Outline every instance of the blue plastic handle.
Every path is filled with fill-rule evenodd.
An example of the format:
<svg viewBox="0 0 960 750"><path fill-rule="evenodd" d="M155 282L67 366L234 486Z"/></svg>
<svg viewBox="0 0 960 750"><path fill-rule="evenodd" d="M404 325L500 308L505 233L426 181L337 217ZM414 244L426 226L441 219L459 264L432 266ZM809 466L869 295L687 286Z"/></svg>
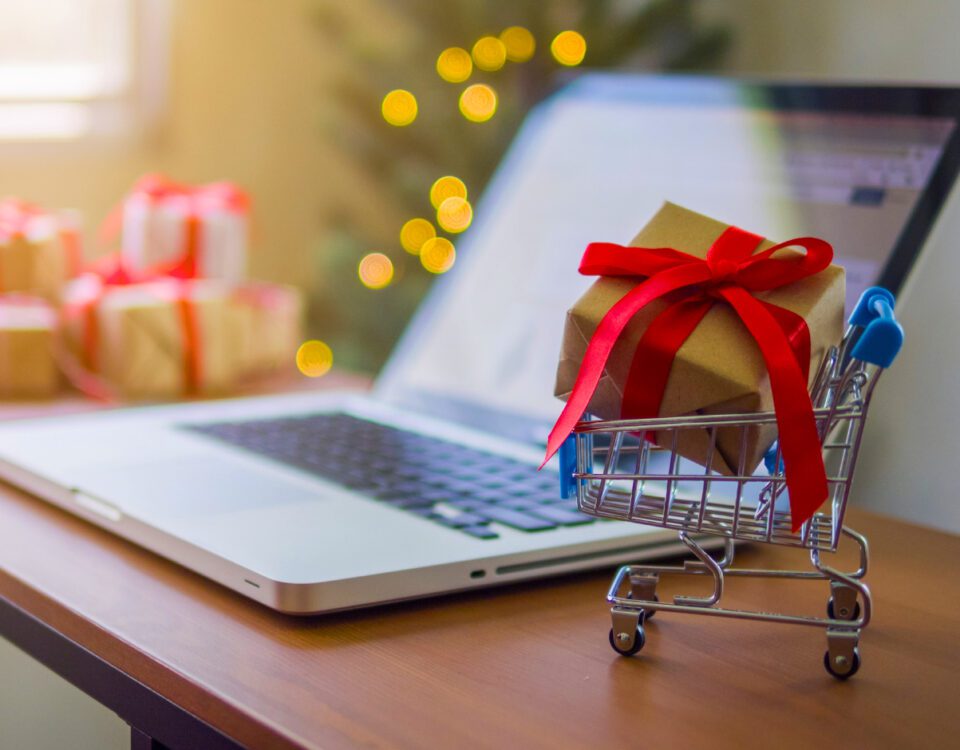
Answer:
<svg viewBox="0 0 960 750"><path fill-rule="evenodd" d="M850 353L853 358L885 368L890 366L902 347L904 335L903 328L897 321L894 313L895 297L890 291L880 287L871 287L862 294L850 318L850 324L864 329Z"/></svg>
<svg viewBox="0 0 960 750"><path fill-rule="evenodd" d="M766 469L771 476L784 473L784 464L782 455L778 465L777 458L778 444L776 441L767 451L764 455L763 460Z"/></svg>
<svg viewBox="0 0 960 750"><path fill-rule="evenodd" d="M576 470L576 439L574 435L570 435L561 445L558 452L560 481L560 498L567 499L574 495L576 490L575 480L573 476Z"/></svg>

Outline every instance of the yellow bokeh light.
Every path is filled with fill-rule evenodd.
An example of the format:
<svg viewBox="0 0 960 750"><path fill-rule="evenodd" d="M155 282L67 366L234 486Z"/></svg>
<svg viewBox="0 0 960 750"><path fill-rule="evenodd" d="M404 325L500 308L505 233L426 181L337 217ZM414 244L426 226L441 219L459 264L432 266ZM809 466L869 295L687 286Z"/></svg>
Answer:
<svg viewBox="0 0 960 750"><path fill-rule="evenodd" d="M421 263L426 270L435 274L442 274L449 270L454 264L456 257L455 247L451 241L442 237L437 237L427 241L422 247L420 255Z"/></svg>
<svg viewBox="0 0 960 750"><path fill-rule="evenodd" d="M460 96L459 105L460 110L464 117L473 122L484 122L488 120L495 114L497 107L497 97L495 91L489 86L485 84L474 84L466 88Z"/></svg>
<svg viewBox="0 0 960 750"><path fill-rule="evenodd" d="M565 66L576 66L582 62L586 53L586 42L583 36L575 31L570 30L559 33L553 40L550 47L551 52L556 61Z"/></svg>
<svg viewBox="0 0 960 750"><path fill-rule="evenodd" d="M390 284L394 276L394 266L389 257L382 253L374 252L366 255L362 258L358 266L358 275L362 285L375 290L382 289Z"/></svg>
<svg viewBox="0 0 960 750"><path fill-rule="evenodd" d="M463 48L452 47L444 50L438 57L436 65L437 72L443 80L453 83L460 83L466 81L473 72L473 61L469 52Z"/></svg>
<svg viewBox="0 0 960 750"><path fill-rule="evenodd" d="M416 255L419 254L422 245L428 240L436 236L436 230L431 222L422 218L414 218L407 221L400 230L400 241L403 248L406 252Z"/></svg>
<svg viewBox="0 0 960 750"><path fill-rule="evenodd" d="M437 179L430 188L430 200L432 205L435 209L439 209L443 201L451 197L467 198L467 189L463 181L454 176L444 176Z"/></svg>
<svg viewBox="0 0 960 750"><path fill-rule="evenodd" d="M307 377L321 377L329 372L333 364L333 353L330 347L325 342L318 340L309 340L300 345L296 353L296 363L300 372Z"/></svg>
<svg viewBox="0 0 960 750"><path fill-rule="evenodd" d="M513 26L504 30L499 37L505 47L507 59L513 62L525 62L532 58L536 48L536 43L533 35L528 29L518 26Z"/></svg>
<svg viewBox="0 0 960 750"><path fill-rule="evenodd" d="M469 202L463 198L457 197L450 197L443 201L437 211L437 222L443 230L450 233L458 233L464 231L470 226L473 216L472 208Z"/></svg>
<svg viewBox="0 0 960 750"><path fill-rule="evenodd" d="M472 58L476 67L484 71L496 71L503 67L507 58L507 51L504 42L494 36L483 36L472 47Z"/></svg>
<svg viewBox="0 0 960 750"><path fill-rule="evenodd" d="M399 127L409 125L417 118L418 106L415 96L409 91L402 89L396 89L388 93L383 99L381 109L383 118L390 124Z"/></svg>

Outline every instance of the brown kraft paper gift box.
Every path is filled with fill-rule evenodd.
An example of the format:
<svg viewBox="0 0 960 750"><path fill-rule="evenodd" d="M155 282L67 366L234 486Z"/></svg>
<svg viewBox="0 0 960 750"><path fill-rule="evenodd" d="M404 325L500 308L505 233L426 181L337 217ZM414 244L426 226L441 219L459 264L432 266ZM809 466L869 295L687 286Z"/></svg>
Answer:
<svg viewBox="0 0 960 750"><path fill-rule="evenodd" d="M18 292L37 295L53 302L58 301L62 287L71 276L72 271L70 258L62 239L57 234L51 233L49 235L33 238L17 235L0 241L0 291L9 292Z"/></svg>
<svg viewBox="0 0 960 750"><path fill-rule="evenodd" d="M59 388L61 380L54 354L54 340L57 318L53 308L39 300L21 301L16 295L0 296L0 398L40 398L52 396Z"/></svg>
<svg viewBox="0 0 960 750"><path fill-rule="evenodd" d="M774 409L767 368L757 345L737 316L724 302L716 303L677 352L658 413L664 417L704 414L752 413ZM843 329L845 281L843 268L833 264L818 274L777 289L758 293L754 296L803 316L810 331L811 345L810 382L815 377L818 365L825 351L840 340ZM555 395L564 400L569 396L591 336L607 311L642 280L600 277L567 312L556 379ZM670 247L702 258L728 225L667 202L629 244L638 247ZM638 312L624 330L613 349L586 412L603 419L619 419L625 383L635 351L647 326L670 303L658 299ZM742 458L744 470L752 473L776 437L776 424L748 428L741 457L741 436L737 428L720 428L710 469L729 475L737 472ZM708 431L682 430L676 452L702 466L708 461L709 437ZM776 244L765 239L757 252ZM655 442L663 446L667 435L656 435Z"/></svg>
<svg viewBox="0 0 960 750"><path fill-rule="evenodd" d="M178 282L162 281L110 287L98 299L95 312L98 328L95 372L117 395L135 399L160 399L196 395L215 395L227 393L235 387L241 374L241 363L238 356L239 336L236 319L230 314L230 287L215 281L193 281L182 287L183 292L175 292ZM182 315L175 300L178 294L185 294L190 299L196 328L200 377L193 390L187 378L187 352ZM64 317L68 340L77 358L82 362L88 357L82 346L86 322L82 314L68 312ZM84 286L88 280L81 278L68 287L66 294L68 309L86 296Z"/></svg>

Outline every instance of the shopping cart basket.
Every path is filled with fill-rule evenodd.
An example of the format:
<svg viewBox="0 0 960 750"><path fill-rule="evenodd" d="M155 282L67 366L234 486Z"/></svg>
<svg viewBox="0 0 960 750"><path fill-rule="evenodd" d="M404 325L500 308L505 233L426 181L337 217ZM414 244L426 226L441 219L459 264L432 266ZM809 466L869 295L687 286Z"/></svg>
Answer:
<svg viewBox="0 0 960 750"><path fill-rule="evenodd" d="M617 571L607 595L613 617L609 643L619 655L635 655L645 643L644 622L659 610L819 627L826 630L828 648L824 656L825 669L838 680L852 677L860 667L859 636L871 618L871 594L864 580L869 562L867 538L844 525L844 516L870 399L880 375L891 363L902 345L903 333L893 314L894 295L877 286L862 294L841 344L828 350L819 366L811 393L828 481L828 498L820 511L793 532L783 465L777 444L769 450L759 471L744 465L743 457L734 475L725 475L710 469L719 431L739 431L742 456L746 453L747 428L776 423L774 412L606 421L582 420L560 451L561 491L565 496L576 493L580 510L586 514L677 530L681 541L697 558L678 565L625 565ZM723 608L720 603L726 576L827 580L831 584L826 618ZM814 570L741 569L732 567L735 541L765 543L808 549ZM659 601L656 592L660 574L712 575L713 591L709 596L675 596L671 603ZM705 468L679 456L675 450L684 430L706 431L709 443ZM825 563L820 553L835 552L843 535L859 546L859 566L854 572L842 572ZM700 546L705 536L723 537L722 558L716 559ZM658 447L642 437L655 432L657 437Z"/></svg>

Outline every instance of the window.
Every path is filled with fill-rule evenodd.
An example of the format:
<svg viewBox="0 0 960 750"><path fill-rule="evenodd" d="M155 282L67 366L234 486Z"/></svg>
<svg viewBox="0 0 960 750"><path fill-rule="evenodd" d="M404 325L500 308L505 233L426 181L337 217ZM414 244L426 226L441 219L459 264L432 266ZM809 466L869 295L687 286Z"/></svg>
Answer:
<svg viewBox="0 0 960 750"><path fill-rule="evenodd" d="M89 136L126 134L156 113L162 91L161 73L166 69L164 58L167 0L0 0L0 140L68 140Z"/></svg>

